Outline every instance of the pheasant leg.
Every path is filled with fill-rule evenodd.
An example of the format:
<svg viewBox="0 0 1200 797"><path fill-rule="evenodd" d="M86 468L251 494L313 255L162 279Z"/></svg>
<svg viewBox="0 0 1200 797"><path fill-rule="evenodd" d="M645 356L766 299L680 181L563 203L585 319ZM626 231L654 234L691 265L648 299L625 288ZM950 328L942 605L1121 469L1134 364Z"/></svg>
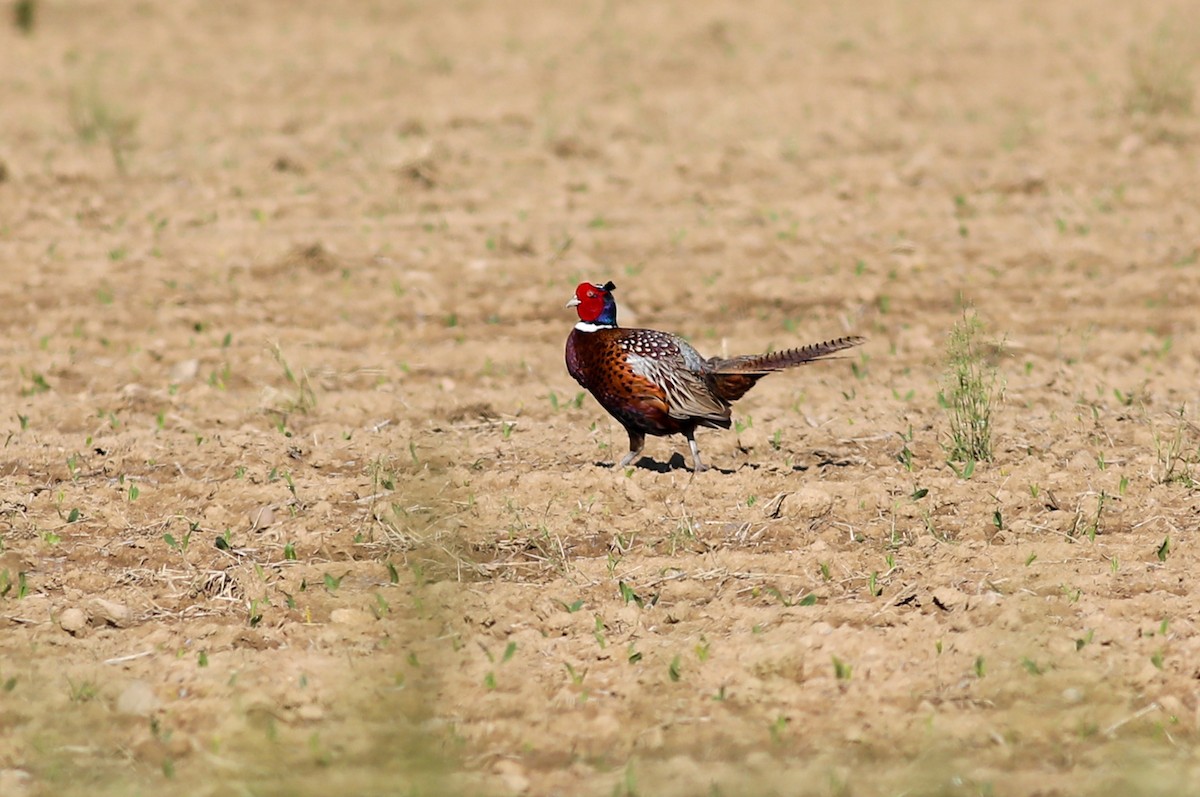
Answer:
<svg viewBox="0 0 1200 797"><path fill-rule="evenodd" d="M701 460L697 444L694 437L694 430L690 429L683 432L688 441L692 455L693 461L693 473L705 472L708 468Z"/></svg>
<svg viewBox="0 0 1200 797"><path fill-rule="evenodd" d="M630 450L626 456L616 466L618 470L624 468L633 462L641 453L644 447L645 437L643 433L632 430L627 430L629 437Z"/></svg>

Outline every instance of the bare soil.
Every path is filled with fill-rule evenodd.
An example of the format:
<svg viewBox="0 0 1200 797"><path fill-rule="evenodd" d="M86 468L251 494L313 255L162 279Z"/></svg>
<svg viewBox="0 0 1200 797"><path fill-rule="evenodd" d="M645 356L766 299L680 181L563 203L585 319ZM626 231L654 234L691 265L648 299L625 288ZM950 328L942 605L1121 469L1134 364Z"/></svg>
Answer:
<svg viewBox="0 0 1200 797"><path fill-rule="evenodd" d="M1162 2L861 3L97 2L39 2L32 32L0 27L0 718L0 794L884 795L1112 795L1188 793L1200 779L1200 619L1197 614L1200 357L1200 124L1194 110L1200 19L1189 4ZM682 439L652 439L638 468L614 473L626 436L566 375L561 350L575 316L563 306L580 280L616 281L623 323L683 333L705 354L758 352L854 333L870 339L853 357L767 378L736 407L736 429L698 437L713 471L692 477ZM993 413L995 457L966 474L946 464L946 335L969 312L978 313L1004 392Z"/></svg>

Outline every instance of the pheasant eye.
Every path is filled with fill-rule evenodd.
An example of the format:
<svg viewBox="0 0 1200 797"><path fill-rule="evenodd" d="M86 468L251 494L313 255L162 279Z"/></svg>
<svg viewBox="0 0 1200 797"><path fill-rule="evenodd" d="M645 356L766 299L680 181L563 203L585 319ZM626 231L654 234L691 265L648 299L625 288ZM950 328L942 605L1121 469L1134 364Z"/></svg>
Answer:
<svg viewBox="0 0 1200 797"><path fill-rule="evenodd" d="M587 295L588 295L588 298L596 298L596 293L594 292L589 291Z"/></svg>

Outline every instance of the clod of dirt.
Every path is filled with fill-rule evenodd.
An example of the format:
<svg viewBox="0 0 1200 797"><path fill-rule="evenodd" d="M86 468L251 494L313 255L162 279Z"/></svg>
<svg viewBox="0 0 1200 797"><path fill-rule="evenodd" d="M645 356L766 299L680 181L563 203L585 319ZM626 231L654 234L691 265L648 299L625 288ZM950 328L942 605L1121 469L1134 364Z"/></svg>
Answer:
<svg viewBox="0 0 1200 797"><path fill-rule="evenodd" d="M502 759L495 764L493 769L503 782L506 790L514 794L523 794L529 790L530 784L522 766L518 762L508 759Z"/></svg>
<svg viewBox="0 0 1200 797"><path fill-rule="evenodd" d="M316 274L333 272L341 267L341 263L335 254L319 241L310 244L294 246L287 254L273 265L265 268L262 273L271 273L276 271L288 273L294 270L305 270Z"/></svg>
<svg viewBox="0 0 1200 797"><path fill-rule="evenodd" d="M116 710L119 714L144 717L150 715L159 708L160 702L153 689L148 683L138 680L131 683L125 688L117 699Z"/></svg>
<svg viewBox="0 0 1200 797"><path fill-rule="evenodd" d="M241 648L249 648L258 651L277 648L281 645L278 641L269 639L259 632L251 629L243 629L232 641L234 647Z"/></svg>
<svg viewBox="0 0 1200 797"><path fill-rule="evenodd" d="M307 169L302 163L295 159L286 155L279 155L272 164L275 171L286 173L292 173L300 175L307 173Z"/></svg>
<svg viewBox="0 0 1200 797"><path fill-rule="evenodd" d="M428 189L437 185L438 179L438 163L429 156L415 158L396 167L399 176L412 183Z"/></svg>
<svg viewBox="0 0 1200 797"><path fill-rule="evenodd" d="M498 419L500 416L490 404L485 402L477 402L456 407L448 413L447 420L451 423L460 423L468 421L489 421Z"/></svg>
<svg viewBox="0 0 1200 797"><path fill-rule="evenodd" d="M12 797L24 797L32 792L32 776L24 770L18 769L2 769L0 773L0 793Z"/></svg>
<svg viewBox="0 0 1200 797"><path fill-rule="evenodd" d="M272 507L268 506L263 506L249 512L250 531L262 531L275 523L275 516Z"/></svg>
<svg viewBox="0 0 1200 797"><path fill-rule="evenodd" d="M93 621L100 621L116 627L123 627L129 624L131 617L131 611L127 606L102 598L94 598L88 603L89 613Z"/></svg>
<svg viewBox="0 0 1200 797"><path fill-rule="evenodd" d="M169 734L162 736L152 736L135 743L130 750L135 760L148 766L162 768L165 764L186 755L190 752L190 747L185 735Z"/></svg>
<svg viewBox="0 0 1200 797"><path fill-rule="evenodd" d="M809 519L820 517L831 511L833 503L833 498L821 489L810 487L802 487L794 492L782 496L777 503L768 504L767 512L770 517L791 517Z"/></svg>
<svg viewBox="0 0 1200 797"><path fill-rule="evenodd" d="M625 479L623 472L616 475L622 480L622 486L627 499L632 502L639 503L643 501L645 496L645 491L631 479Z"/></svg>
<svg viewBox="0 0 1200 797"><path fill-rule="evenodd" d="M398 135L402 137L409 136L422 136L426 134L426 128L424 124L420 119L410 118L399 124L396 131Z"/></svg>
<svg viewBox="0 0 1200 797"><path fill-rule="evenodd" d="M600 155L600 151L594 146L575 136L565 136L557 139L551 145L551 150L556 157L563 159L579 158L584 159L594 159Z"/></svg>
<svg viewBox="0 0 1200 797"><path fill-rule="evenodd" d="M332 611L330 615L331 622L335 624L356 625L363 625L371 622L371 617L365 612L356 609L346 608L339 608Z"/></svg>
<svg viewBox="0 0 1200 797"><path fill-rule="evenodd" d="M80 608L72 607L63 611L59 617L59 625L65 631L73 635L77 635L86 628L88 620L87 616Z"/></svg>
<svg viewBox="0 0 1200 797"><path fill-rule="evenodd" d="M939 587L933 591L932 598L934 605L938 608L944 611L953 611L963 607L966 597L962 592L950 587Z"/></svg>

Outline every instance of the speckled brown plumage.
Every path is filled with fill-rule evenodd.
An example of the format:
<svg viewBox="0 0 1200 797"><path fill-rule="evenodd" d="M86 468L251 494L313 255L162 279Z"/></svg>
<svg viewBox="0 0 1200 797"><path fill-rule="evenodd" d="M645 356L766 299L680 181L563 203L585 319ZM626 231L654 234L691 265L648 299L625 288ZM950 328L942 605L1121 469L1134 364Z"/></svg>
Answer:
<svg viewBox="0 0 1200 797"><path fill-rule="evenodd" d="M727 358L703 358L689 343L674 335L654 330L620 328L616 322L616 305L610 292L616 287L610 282L604 286L582 283L568 306L576 306L580 320L566 342L567 371L629 432L630 451L617 466L629 465L641 452L646 434L657 436L681 434L689 440L695 471L704 470L694 437L696 427L730 428L732 404L765 375L820 359L865 342L861 337L847 337L775 353Z"/></svg>

